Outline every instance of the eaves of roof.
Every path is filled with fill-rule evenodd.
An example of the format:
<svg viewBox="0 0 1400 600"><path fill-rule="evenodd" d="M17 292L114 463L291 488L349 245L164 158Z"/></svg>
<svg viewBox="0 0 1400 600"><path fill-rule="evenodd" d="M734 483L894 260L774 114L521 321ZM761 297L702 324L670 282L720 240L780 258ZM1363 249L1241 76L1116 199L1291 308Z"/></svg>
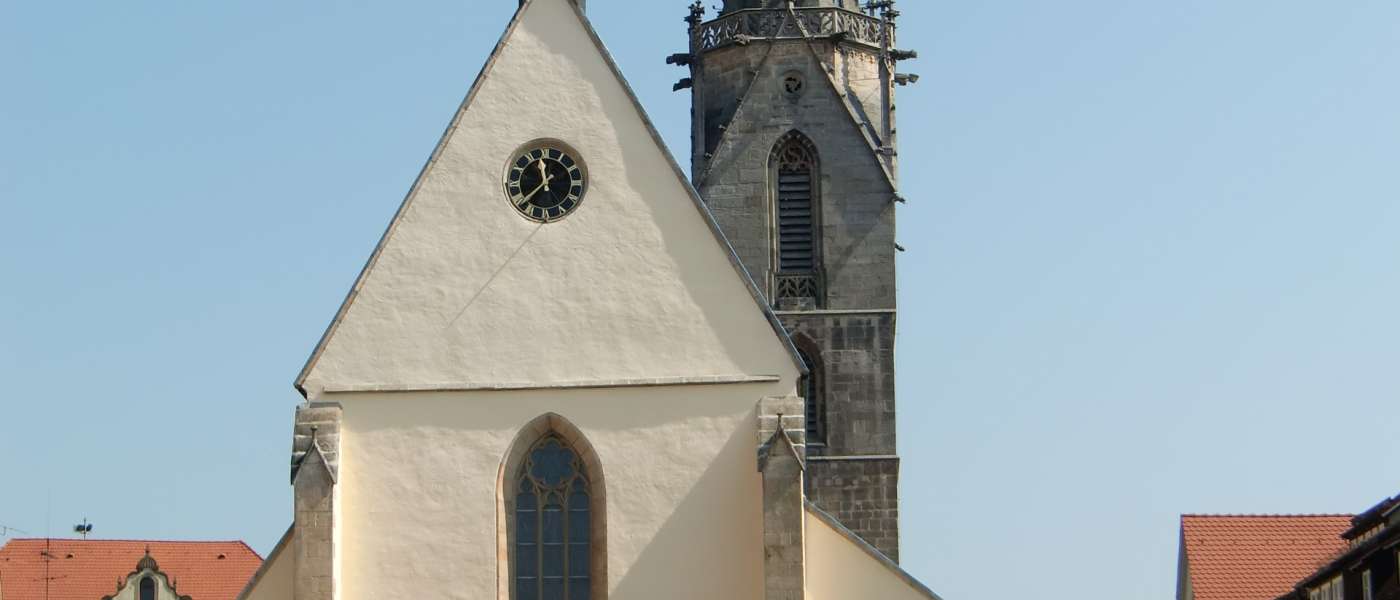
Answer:
<svg viewBox="0 0 1400 600"><path fill-rule="evenodd" d="M1374 537L1345 551L1310 575L1299 582L1295 589L1301 589L1311 587L1335 575L1339 571L1355 567L1378 551L1400 545L1400 524L1388 525Z"/></svg>

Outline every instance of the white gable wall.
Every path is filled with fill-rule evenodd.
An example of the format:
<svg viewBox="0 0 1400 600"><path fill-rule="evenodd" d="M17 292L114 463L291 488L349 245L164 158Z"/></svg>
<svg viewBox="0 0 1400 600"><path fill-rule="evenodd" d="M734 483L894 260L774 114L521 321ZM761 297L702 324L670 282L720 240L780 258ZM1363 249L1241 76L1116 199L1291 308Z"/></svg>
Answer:
<svg viewBox="0 0 1400 600"><path fill-rule="evenodd" d="M609 599L640 600L653 598L758 600L763 596L761 479L756 469L756 399L783 391L777 383L616 389L404 394L330 394L343 405L341 481L343 536L340 595L343 600L438 598L484 600L498 598L498 575L497 482L502 461L521 428L540 415L557 412L578 427L596 451L604 472Z"/></svg>
<svg viewBox="0 0 1400 600"><path fill-rule="evenodd" d="M237 598L237 600L293 600L294 596L295 567L293 553L287 551L293 540L293 531L289 529L267 557L262 565Z"/></svg>
<svg viewBox="0 0 1400 600"><path fill-rule="evenodd" d="M805 599L810 600L940 600L938 597L888 560L877 556L876 552L855 539L853 534L839 530L829 521L816 515L809 507L805 519L806 580Z"/></svg>
<svg viewBox="0 0 1400 600"><path fill-rule="evenodd" d="M530 1L413 191L350 300L306 370L301 385L313 399L323 391L568 384L624 380L779 375L790 381L796 372L793 361L710 226L626 90L566 0ZM517 146L538 138L556 138L574 147L586 163L591 184L578 211L559 222L540 226L517 215L501 191L504 167Z"/></svg>
<svg viewBox="0 0 1400 600"><path fill-rule="evenodd" d="M522 427L545 413L558 413L580 429L600 458L606 487L608 598L759 599L763 592L762 505L756 462L758 401L794 395L799 368L790 347L758 300L695 197L569 0L529 0L512 26L298 382L311 400L341 405L336 564L338 600L402 598L488 599L501 597L498 585L497 477L503 458ZM506 163L520 145L545 137L573 146L587 166L590 187L579 209L559 222L542 225L524 219L509 205L501 188Z"/></svg>

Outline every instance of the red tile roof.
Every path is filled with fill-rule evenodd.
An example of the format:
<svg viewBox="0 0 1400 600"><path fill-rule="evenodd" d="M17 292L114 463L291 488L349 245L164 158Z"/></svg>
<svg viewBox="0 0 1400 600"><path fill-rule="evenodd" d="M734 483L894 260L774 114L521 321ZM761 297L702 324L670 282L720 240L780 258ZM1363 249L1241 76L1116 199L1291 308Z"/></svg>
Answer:
<svg viewBox="0 0 1400 600"><path fill-rule="evenodd" d="M1192 589L1197 600L1273 600L1294 588L1297 583L1345 549L1347 543L1339 536L1351 526L1351 515L1247 516L1216 516L1186 515L1181 519L1182 542Z"/></svg>
<svg viewBox="0 0 1400 600"><path fill-rule="evenodd" d="M0 549L0 600L45 600L45 578L49 581L47 600L98 600L117 591L117 582L132 573L148 547L160 570L173 580L179 593L195 600L235 600L263 560L243 542L202 542L54 539L49 542L48 552L52 559L45 561L46 539L15 539Z"/></svg>

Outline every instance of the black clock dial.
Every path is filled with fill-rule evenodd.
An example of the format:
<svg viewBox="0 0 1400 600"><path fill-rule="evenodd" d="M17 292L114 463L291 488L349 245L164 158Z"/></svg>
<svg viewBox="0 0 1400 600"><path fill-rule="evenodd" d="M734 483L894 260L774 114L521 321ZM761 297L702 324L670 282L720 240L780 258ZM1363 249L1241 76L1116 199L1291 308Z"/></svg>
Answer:
<svg viewBox="0 0 1400 600"><path fill-rule="evenodd" d="M568 152L555 145L537 143L518 153L507 169L505 185L508 198L512 205L525 217L539 222L551 222L562 218L577 208L585 192L586 180L583 166Z"/></svg>

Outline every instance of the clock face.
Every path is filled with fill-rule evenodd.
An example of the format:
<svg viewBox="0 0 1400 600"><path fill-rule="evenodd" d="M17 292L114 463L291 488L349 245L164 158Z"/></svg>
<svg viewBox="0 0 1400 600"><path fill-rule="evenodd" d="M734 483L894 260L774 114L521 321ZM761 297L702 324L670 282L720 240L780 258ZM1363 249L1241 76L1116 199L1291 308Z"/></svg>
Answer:
<svg viewBox="0 0 1400 600"><path fill-rule="evenodd" d="M586 191L586 176L584 166L560 143L538 142L527 145L517 152L507 169L505 177L505 191L510 202L525 218L544 223L556 221L568 215L578 207Z"/></svg>

